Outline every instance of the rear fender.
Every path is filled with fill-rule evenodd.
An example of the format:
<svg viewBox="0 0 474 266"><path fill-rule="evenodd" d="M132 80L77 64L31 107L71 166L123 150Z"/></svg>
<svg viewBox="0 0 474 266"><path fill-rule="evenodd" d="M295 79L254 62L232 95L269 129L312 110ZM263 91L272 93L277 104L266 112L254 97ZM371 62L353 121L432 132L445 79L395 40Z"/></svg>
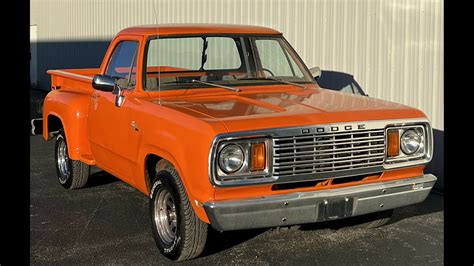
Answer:
<svg viewBox="0 0 474 266"><path fill-rule="evenodd" d="M87 125L87 119L90 96L86 94L82 94L71 92L51 91L45 99L43 110L43 138L48 141L51 137L50 130L48 123L48 118L51 116L55 116L61 121L66 137L68 148L69 157L74 160L81 160L81 156L85 154L91 154L90 146L87 137L86 127Z"/></svg>

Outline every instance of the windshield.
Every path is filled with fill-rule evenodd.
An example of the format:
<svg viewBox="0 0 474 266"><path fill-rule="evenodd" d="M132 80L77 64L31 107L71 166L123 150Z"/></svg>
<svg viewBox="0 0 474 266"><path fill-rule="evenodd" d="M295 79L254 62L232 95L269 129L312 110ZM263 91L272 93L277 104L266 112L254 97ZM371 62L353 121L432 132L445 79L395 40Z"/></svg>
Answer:
<svg viewBox="0 0 474 266"><path fill-rule="evenodd" d="M192 81L199 81L230 86L271 84L289 82L301 84L315 83L301 61L283 38L279 36L258 37L244 36L198 36L194 37L155 37L148 40L145 57L144 67L145 91L157 91L160 86L162 90L202 87L207 87L202 83Z"/></svg>

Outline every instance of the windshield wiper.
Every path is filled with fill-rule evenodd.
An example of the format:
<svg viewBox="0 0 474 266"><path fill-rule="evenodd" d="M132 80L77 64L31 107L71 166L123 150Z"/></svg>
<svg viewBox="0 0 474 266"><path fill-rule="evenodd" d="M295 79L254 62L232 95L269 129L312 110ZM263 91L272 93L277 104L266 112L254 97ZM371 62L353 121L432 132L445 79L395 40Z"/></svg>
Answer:
<svg viewBox="0 0 474 266"><path fill-rule="evenodd" d="M293 85L300 87L304 89L308 89L307 87L301 84L296 83L287 81L285 80L272 77L261 77L257 78L243 78L239 80L272 80L288 84Z"/></svg>
<svg viewBox="0 0 474 266"><path fill-rule="evenodd" d="M279 79L272 77L265 77L265 79L269 79L277 81L288 84L293 85L300 87L304 89L308 89L307 87L301 84L291 82L280 79Z"/></svg>
<svg viewBox="0 0 474 266"><path fill-rule="evenodd" d="M232 91L236 92L240 92L241 90L237 88L221 85L207 82L205 82L193 79L191 82L199 83L211 86L222 88Z"/></svg>
<svg viewBox="0 0 474 266"><path fill-rule="evenodd" d="M193 79L194 80L188 81L172 81L159 84L162 85L175 84L198 83L216 87L223 88L232 91L236 92L240 92L241 90L237 88L222 85L206 82L205 82Z"/></svg>
<svg viewBox="0 0 474 266"><path fill-rule="evenodd" d="M202 71L204 70L204 64L205 64L207 60L207 56L206 51L208 46L208 42L206 37L202 37L203 41L203 48L201 58L201 66L199 70Z"/></svg>

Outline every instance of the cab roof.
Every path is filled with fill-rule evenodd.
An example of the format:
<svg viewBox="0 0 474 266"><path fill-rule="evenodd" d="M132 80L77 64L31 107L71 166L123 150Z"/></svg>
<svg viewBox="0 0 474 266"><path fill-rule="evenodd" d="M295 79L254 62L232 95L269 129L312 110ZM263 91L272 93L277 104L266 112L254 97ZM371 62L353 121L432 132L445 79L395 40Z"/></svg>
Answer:
<svg viewBox="0 0 474 266"><path fill-rule="evenodd" d="M157 35L161 36L168 35L178 35L201 34L251 34L274 35L276 34L281 35L282 33L273 29L259 26L226 24L153 24L149 25L143 25L126 28L120 31L118 35L128 34L137 35Z"/></svg>

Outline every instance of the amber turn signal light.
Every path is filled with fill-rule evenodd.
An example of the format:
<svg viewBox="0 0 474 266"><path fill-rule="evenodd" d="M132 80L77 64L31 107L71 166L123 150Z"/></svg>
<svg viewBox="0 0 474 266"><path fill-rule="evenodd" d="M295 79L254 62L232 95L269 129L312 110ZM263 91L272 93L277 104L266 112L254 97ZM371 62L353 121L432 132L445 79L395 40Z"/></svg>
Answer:
<svg viewBox="0 0 474 266"><path fill-rule="evenodd" d="M397 156L399 155L400 143L399 133L398 129L391 129L393 130L388 130L388 154L387 152L388 157L392 157Z"/></svg>
<svg viewBox="0 0 474 266"><path fill-rule="evenodd" d="M265 143L255 143L251 145L251 171L261 171L265 169L266 161Z"/></svg>

